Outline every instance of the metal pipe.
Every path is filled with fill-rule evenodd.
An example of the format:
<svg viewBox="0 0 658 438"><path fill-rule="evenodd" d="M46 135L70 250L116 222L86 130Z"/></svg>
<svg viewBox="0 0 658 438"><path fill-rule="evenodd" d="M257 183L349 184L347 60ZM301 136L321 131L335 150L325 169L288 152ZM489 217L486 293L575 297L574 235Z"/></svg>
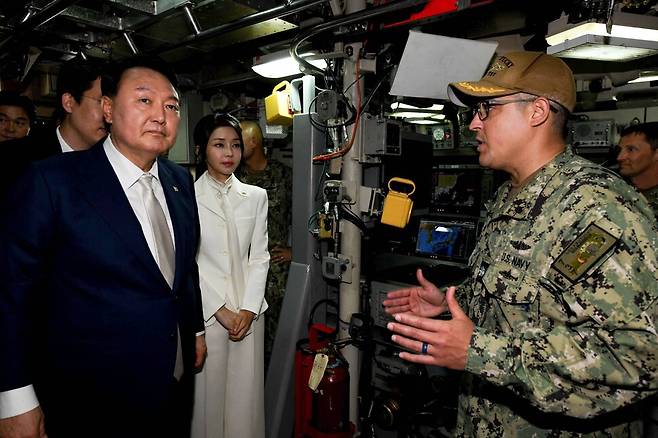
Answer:
<svg viewBox="0 0 658 438"><path fill-rule="evenodd" d="M160 53L168 51L196 42L210 38L252 25L272 19L278 18L300 12L325 2L329 0L299 0L299 1L278 6L268 10L258 12L218 26L213 28L202 31L198 34L188 36L176 44L156 49L155 52Z"/></svg>
<svg viewBox="0 0 658 438"><path fill-rule="evenodd" d="M122 34L128 45L133 55L138 55L139 51L132 38L128 33L124 31Z"/></svg>
<svg viewBox="0 0 658 438"><path fill-rule="evenodd" d="M25 17L20 24L15 27L11 36L0 42L0 50L9 42L15 39L20 39L25 33L38 27L46 23L54 18L70 6L76 3L79 0L53 0L37 12Z"/></svg>
<svg viewBox="0 0 658 438"><path fill-rule="evenodd" d="M427 2L429 0L403 0L398 2L386 4L386 5L371 9L359 11L332 21L318 25L299 35L292 42L289 50L290 54L300 65L300 69L306 74L310 74L314 73L321 74L325 73L299 56L297 52L298 47L307 39L320 33L340 26L346 26L384 14L416 6Z"/></svg>
<svg viewBox="0 0 658 438"><path fill-rule="evenodd" d="M360 312L360 283L362 259L361 254L361 236L359 228L349 221L342 219L340 223L341 230L340 243L342 255L350 259L351 283L340 282L339 315L339 339L349 338L349 324L352 314ZM360 129L356 130L352 148L344 155L341 179L347 187L352 186L354 192L350 194L353 203L348 207L356 216L360 216L360 188L362 184L362 169L359 158L362 147ZM360 379L360 355L358 350L353 344L344 348L342 352L349 365L350 380L349 415L350 421L358 426L358 391ZM352 43L352 57L346 59L344 65L343 84L355 82L349 91L348 97L356 108L363 99L364 95L364 80L356 69L362 43Z"/></svg>
<svg viewBox="0 0 658 438"><path fill-rule="evenodd" d="M189 4L185 4L183 7L183 10L187 19L189 23L193 29L195 35L200 35L201 31L200 27L195 17L194 16Z"/></svg>
<svg viewBox="0 0 658 438"><path fill-rule="evenodd" d="M78 0L53 0L36 13L32 15L26 20L19 25L16 29L18 31L22 31L30 29L34 29L46 23L57 16L67 8L78 2Z"/></svg>

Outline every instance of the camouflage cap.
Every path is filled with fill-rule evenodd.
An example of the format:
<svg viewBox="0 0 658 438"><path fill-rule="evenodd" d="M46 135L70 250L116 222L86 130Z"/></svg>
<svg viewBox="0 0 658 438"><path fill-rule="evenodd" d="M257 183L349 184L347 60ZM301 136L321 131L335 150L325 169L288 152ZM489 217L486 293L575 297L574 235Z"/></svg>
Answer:
<svg viewBox="0 0 658 438"><path fill-rule="evenodd" d="M461 106L473 106L479 101L489 98L498 97L522 92L544 97L561 105L571 112L575 108L576 98L575 83L571 69L559 58L540 52L512 52L499 56L480 81L450 83L448 87L448 94L452 102Z"/></svg>

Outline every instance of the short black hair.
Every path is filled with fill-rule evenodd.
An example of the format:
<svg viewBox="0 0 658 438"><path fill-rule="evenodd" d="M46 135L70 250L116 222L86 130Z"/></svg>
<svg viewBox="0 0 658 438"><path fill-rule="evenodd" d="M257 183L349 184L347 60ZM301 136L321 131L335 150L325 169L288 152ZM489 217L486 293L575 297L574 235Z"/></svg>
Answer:
<svg viewBox="0 0 658 438"><path fill-rule="evenodd" d="M110 97L116 96L118 89L118 85L124 73L128 70L134 68L144 68L156 71L166 77L175 89L178 90L178 82L174 73L170 66L163 60L157 56L138 55L124 60L112 68L102 75L101 86L103 95Z"/></svg>
<svg viewBox="0 0 658 438"><path fill-rule="evenodd" d="M32 125L35 120L36 116L36 111L35 106L30 98L26 96L21 95L13 91L5 90L0 92L0 106L13 106L22 108L28 116L30 125Z"/></svg>
<svg viewBox="0 0 658 438"><path fill-rule="evenodd" d="M643 123L631 125L627 127L621 132L620 136L622 137L633 134L643 134L653 150L658 149L658 122L646 122L648 123Z"/></svg>
<svg viewBox="0 0 658 438"><path fill-rule="evenodd" d="M67 93L71 95L77 103L80 103L84 93L93 87L93 82L102 75L103 70L100 64L79 58L75 58L62 64L58 74L57 85L57 107L55 110L55 116L59 119L63 119L66 115L66 113L61 105L62 96Z"/></svg>
<svg viewBox="0 0 658 438"><path fill-rule="evenodd" d="M230 114L217 113L204 116L197 123L194 129L193 135L193 139L196 146L199 146L199 158L201 163L206 163L207 159L207 154L206 149L211 135L214 130L220 127L230 127L235 130L239 138L242 157L244 154L244 146L240 124L239 120Z"/></svg>

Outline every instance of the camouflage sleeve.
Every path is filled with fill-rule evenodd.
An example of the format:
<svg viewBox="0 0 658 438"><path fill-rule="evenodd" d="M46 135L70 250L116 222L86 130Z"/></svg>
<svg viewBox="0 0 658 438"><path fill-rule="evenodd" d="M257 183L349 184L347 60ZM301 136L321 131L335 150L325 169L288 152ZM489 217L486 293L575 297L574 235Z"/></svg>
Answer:
<svg viewBox="0 0 658 438"><path fill-rule="evenodd" d="M658 285L656 254L658 243L655 229L645 216L621 205L610 207L594 206L570 227L583 231L593 224L613 235L613 245L579 276L567 280L555 268L557 261L570 251L557 244L556 261L542 278L524 278L522 286L525 296L532 298L525 303L495 302L489 312L529 312L529 323L522 329L504 333L498 329L477 327L471 340L466 370L494 384L507 387L543 411L560 413L578 418L589 418L618 408L654 394L658 388L658 336L656 332ZM513 297L512 291L507 290L506 297Z"/></svg>

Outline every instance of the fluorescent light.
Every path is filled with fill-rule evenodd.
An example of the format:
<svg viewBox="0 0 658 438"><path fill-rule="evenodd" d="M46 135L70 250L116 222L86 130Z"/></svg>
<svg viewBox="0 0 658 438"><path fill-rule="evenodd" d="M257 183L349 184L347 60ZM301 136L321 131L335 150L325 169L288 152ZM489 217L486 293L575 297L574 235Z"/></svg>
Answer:
<svg viewBox="0 0 658 438"><path fill-rule="evenodd" d="M605 23L588 22L547 37L546 40L549 45L552 46L577 38L584 35L595 35L607 37L616 37L634 40L653 41L658 41L658 30L619 25L613 25L611 29L611 33L607 32Z"/></svg>
<svg viewBox="0 0 658 438"><path fill-rule="evenodd" d="M395 111L387 115L391 117L406 118L426 118L435 115L435 112L417 111L405 110L407 111Z"/></svg>
<svg viewBox="0 0 658 438"><path fill-rule="evenodd" d="M259 75L270 78L278 78L302 74L299 68L299 64L290 56L288 50L258 56L254 58L254 64L251 68ZM307 59L308 62L321 69L326 69L328 63L323 59ZM305 58L314 56L314 53L303 53L300 57Z"/></svg>
<svg viewBox="0 0 658 438"><path fill-rule="evenodd" d="M547 53L561 57L608 61L627 61L653 55L658 53L658 17L621 12L621 3L615 7L612 17L612 24L609 34L605 23L600 23L593 20L577 24L568 23L568 17L564 15L548 25L548 33L546 40L550 46L547 49Z"/></svg>
<svg viewBox="0 0 658 438"><path fill-rule="evenodd" d="M408 123L423 125L431 125L438 124L442 123L440 121L436 119L426 118L419 118L417 119L405 119L404 121Z"/></svg>
<svg viewBox="0 0 658 438"><path fill-rule="evenodd" d="M628 82L629 83L637 83L654 81L658 81L658 72L654 71L648 71L646 72L640 72L639 77L635 79Z"/></svg>
<svg viewBox="0 0 658 438"><path fill-rule="evenodd" d="M440 104L434 104L429 107L419 107L399 102L393 102L391 105L392 112L387 115L393 117L402 118L411 123L422 124L429 124L438 123L435 121L445 118L445 114L440 114L439 111L443 110L444 105ZM433 121L427 119L436 119ZM426 122L422 121L424 120L429 120Z"/></svg>
<svg viewBox="0 0 658 438"><path fill-rule="evenodd" d="M556 45L547 48L547 53L553 55L566 58L573 58L606 61L627 61L641 58L653 55L658 53L658 42L652 42L610 37L605 37L593 35L585 35L572 40L568 40L563 43Z"/></svg>
<svg viewBox="0 0 658 438"><path fill-rule="evenodd" d="M399 102L393 102L391 105L391 109L395 111L401 109L419 110L424 111L439 111L444 109L444 105L440 104L434 104L429 107L419 107Z"/></svg>

